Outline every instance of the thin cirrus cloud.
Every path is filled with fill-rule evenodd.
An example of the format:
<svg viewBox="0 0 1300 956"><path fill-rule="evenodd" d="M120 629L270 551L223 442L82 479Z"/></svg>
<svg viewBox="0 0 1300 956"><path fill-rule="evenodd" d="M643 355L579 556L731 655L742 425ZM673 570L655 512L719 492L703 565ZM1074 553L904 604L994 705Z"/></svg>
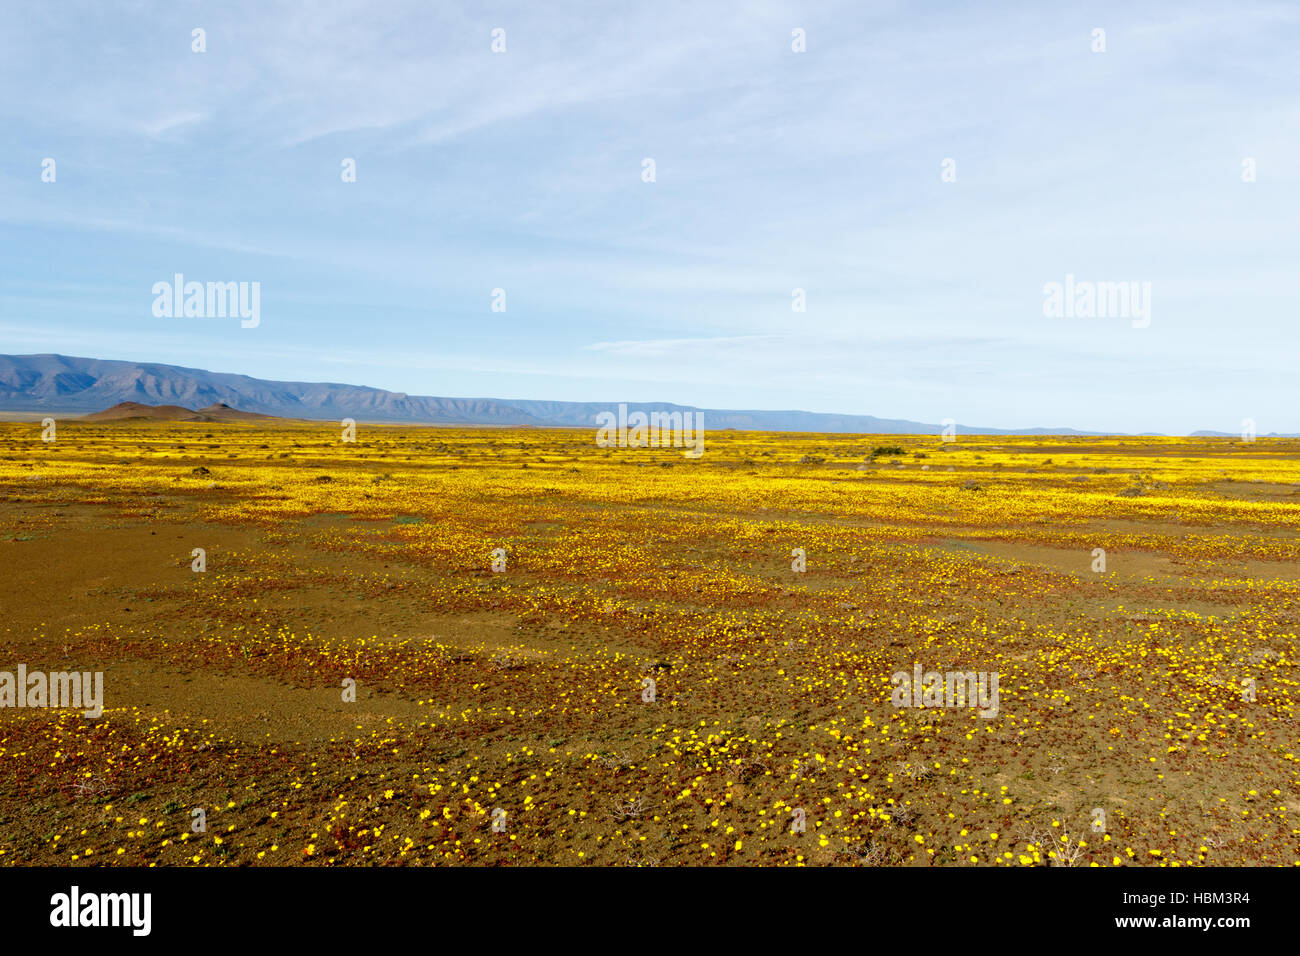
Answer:
<svg viewBox="0 0 1300 956"><path fill-rule="evenodd" d="M625 358L697 357L703 349L714 356L729 353L753 353L789 341L787 336L763 336L716 337L701 339L666 339L637 341L599 342L584 346L584 350Z"/></svg>
<svg viewBox="0 0 1300 956"><path fill-rule="evenodd" d="M139 129L150 136L158 136L180 127L200 122L205 118L203 113L192 111L183 113L166 115L152 121L139 124Z"/></svg>

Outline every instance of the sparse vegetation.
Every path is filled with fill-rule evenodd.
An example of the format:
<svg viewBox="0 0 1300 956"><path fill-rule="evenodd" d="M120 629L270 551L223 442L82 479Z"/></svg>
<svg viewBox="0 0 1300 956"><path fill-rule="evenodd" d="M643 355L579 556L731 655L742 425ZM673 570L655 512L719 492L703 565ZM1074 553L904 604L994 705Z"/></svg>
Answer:
<svg viewBox="0 0 1300 956"><path fill-rule="evenodd" d="M607 452L584 431L364 428L353 445L320 426L219 424L127 423L62 426L56 450L33 441L27 425L0 425L0 558L6 569L6 655L31 667L105 669L105 714L92 722L71 711L7 710L0 750L3 863L206 865L432 863L1066 866L1295 863L1296 624L1300 590L1300 441L1259 440L1242 456L1223 440L964 437L934 471L903 463L859 471L861 446L820 435L715 434L698 462L665 448ZM893 706L890 676L915 665L1000 673L999 713ZM206 548L207 571L191 571L193 547ZM206 811L207 830L191 832L192 808ZM807 832L790 832L794 809L807 814ZM1105 574L1093 572L1094 548L1106 551ZM904 457L902 446L880 444L880 457ZM791 569L794 548L806 552L806 571ZM207 467L221 448L219 484Z"/></svg>

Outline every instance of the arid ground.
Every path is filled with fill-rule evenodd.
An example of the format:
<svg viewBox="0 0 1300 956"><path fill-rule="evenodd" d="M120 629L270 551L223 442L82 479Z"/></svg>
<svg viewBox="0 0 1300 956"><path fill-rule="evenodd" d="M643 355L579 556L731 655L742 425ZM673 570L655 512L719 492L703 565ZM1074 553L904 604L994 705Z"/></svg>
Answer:
<svg viewBox="0 0 1300 956"><path fill-rule="evenodd" d="M1074 865L1300 864L1297 631L1300 614L1300 440L1046 438L711 434L698 461L672 449L598 449L590 431L359 426L355 444L337 426L66 422L44 443L39 423L0 424L0 670L104 672L104 714L95 720L69 709L0 709L0 863L93 865ZM894 706L891 675L922 669L998 674L999 708Z"/></svg>

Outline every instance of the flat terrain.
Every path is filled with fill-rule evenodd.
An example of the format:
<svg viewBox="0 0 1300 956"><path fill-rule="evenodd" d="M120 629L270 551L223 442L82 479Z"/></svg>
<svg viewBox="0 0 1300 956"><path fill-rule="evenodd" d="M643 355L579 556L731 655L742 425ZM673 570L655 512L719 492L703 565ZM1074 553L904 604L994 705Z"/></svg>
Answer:
<svg viewBox="0 0 1300 956"><path fill-rule="evenodd" d="M698 461L672 449L599 449L593 431L360 426L353 444L335 426L151 422L63 423L47 443L37 422L0 424L0 671L103 671L105 713L95 720L70 709L0 709L0 863L95 865L1198 865L1300 864L1297 631L1300 620L1300 440L1055 438L711 434ZM892 674L922 670L998 674L999 708L894 706Z"/></svg>

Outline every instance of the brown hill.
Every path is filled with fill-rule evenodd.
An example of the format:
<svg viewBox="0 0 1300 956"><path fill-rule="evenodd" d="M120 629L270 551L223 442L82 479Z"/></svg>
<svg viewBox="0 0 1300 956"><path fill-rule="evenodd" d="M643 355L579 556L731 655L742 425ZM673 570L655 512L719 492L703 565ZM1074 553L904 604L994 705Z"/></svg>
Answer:
<svg viewBox="0 0 1300 956"><path fill-rule="evenodd" d="M163 405L153 406L136 402L122 402L109 408L83 416L82 420L91 421L107 421L131 419L140 419L202 422L208 419L194 411L177 405Z"/></svg>
<svg viewBox="0 0 1300 956"><path fill-rule="evenodd" d="M197 415L205 416L206 420L217 421L281 421L286 420L276 416L239 410L223 402L219 402L198 410Z"/></svg>
<svg viewBox="0 0 1300 956"><path fill-rule="evenodd" d="M206 423L204 422L233 422L274 421L281 420L274 416L238 410L224 403L217 403L197 411L175 405L151 405L128 401L97 412L82 416L81 421L149 420Z"/></svg>

